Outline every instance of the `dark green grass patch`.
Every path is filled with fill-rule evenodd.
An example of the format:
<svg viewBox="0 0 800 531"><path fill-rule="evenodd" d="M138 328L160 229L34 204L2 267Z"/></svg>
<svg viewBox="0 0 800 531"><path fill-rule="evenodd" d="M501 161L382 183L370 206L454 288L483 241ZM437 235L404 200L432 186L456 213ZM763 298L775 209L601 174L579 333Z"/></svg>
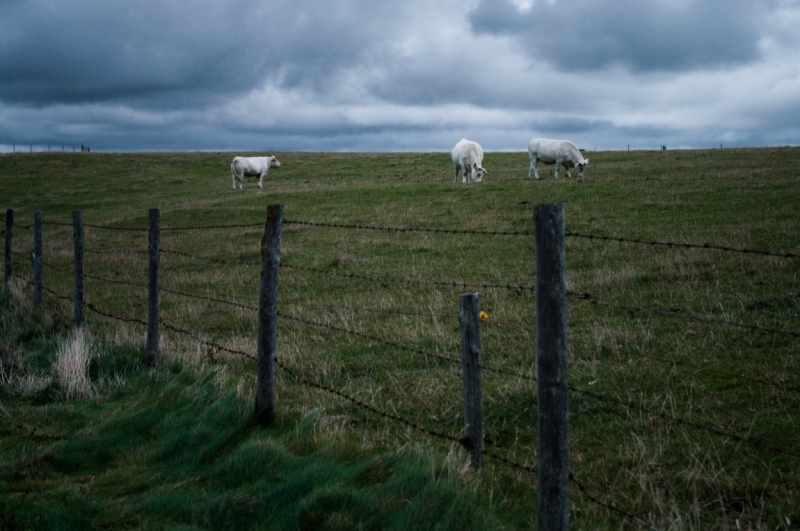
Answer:
<svg viewBox="0 0 800 531"><path fill-rule="evenodd" d="M317 413L300 418L291 412L270 428L259 427L254 421L249 403L243 403L236 391L222 387L220 368L175 371L169 362L153 372L145 369L139 352L113 348L99 357L91 371L96 382L112 376L124 379L116 391L69 403L59 400L41 406L24 393L4 395L0 420L0 522L3 530L148 529L498 529L503 527L487 508L485 498L418 447L366 451L361 447L326 435ZM51 352L28 354L26 358L53 357ZM3 389L11 383L4 372Z"/></svg>

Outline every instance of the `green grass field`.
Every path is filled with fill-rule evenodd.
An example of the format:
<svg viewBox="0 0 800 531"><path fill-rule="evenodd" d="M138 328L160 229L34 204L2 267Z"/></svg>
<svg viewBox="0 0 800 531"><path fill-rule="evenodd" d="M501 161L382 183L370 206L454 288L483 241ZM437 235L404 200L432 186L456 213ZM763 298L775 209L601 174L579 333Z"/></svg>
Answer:
<svg viewBox="0 0 800 531"><path fill-rule="evenodd" d="M585 179L552 179L552 167L540 166L541 181L529 181L526 153L488 153L483 164L490 172L481 184L454 184L449 154L364 154L276 153L283 167L272 170L260 191L249 178L243 191L231 191L230 154L19 154L0 157L0 209L15 209L14 271L30 279L33 211L44 211L45 286L59 294L72 295L72 232L70 212L83 209L85 225L146 229L149 207L162 209L162 288L195 296L162 292L161 318L193 336L162 329L162 364L156 372L143 371L144 327L89 311L88 324L102 353L92 362L93 397L65 403L51 374L57 339L67 333L72 304L50 295L43 315L30 315L30 289L18 283L5 301L0 421L0 504L8 529L166 529L391 529L536 528L536 476L490 459L482 475L469 472L461 446L436 439L278 373L278 425L260 429L251 424L255 362L207 347L203 340L255 354L256 312L196 297L256 305L260 238L268 204L285 204L279 311L323 326L280 319L278 353L281 362L306 378L435 431L460 436L463 430L461 367L433 356L459 359L458 295L480 290L482 307L490 316L482 329L485 365L525 376L535 376L535 303L532 291L482 285L534 286L533 236L396 232L315 226L296 222L530 233L535 203L564 202L567 229L579 233L800 254L800 148L591 153ZM704 321L597 305L575 296L569 299L570 384L577 390L570 397L571 469L593 500L571 486L573 529L800 529L800 338L800 258L625 243L571 236L567 240L568 288L614 305L709 318ZM86 296L93 309L130 319L146 319L147 231L86 227L87 276ZM517 463L536 467L536 388L531 379L484 372L483 408L487 449ZM439 283L467 283L470 287L442 287ZM595 500L636 516L623 516Z"/></svg>

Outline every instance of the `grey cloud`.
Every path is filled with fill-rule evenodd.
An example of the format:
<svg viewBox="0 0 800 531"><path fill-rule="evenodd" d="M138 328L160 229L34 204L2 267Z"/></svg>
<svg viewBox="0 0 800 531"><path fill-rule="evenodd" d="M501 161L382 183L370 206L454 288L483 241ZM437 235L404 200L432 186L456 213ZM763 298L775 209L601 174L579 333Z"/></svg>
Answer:
<svg viewBox="0 0 800 531"><path fill-rule="evenodd" d="M619 65L634 72L664 71L672 72L724 66L749 62L758 58L759 22L769 0L604 0L535 0L528 10L518 8L508 0L482 0L468 17L475 33L512 36L532 56L566 71L599 70Z"/></svg>
<svg viewBox="0 0 800 531"><path fill-rule="evenodd" d="M159 0L132 2L89 1L73 2L34 0L5 3L0 28L0 99L9 102L43 105L64 102L119 100L131 101L156 96L169 106L185 107L201 100L245 92L264 83L271 76L288 86L308 86L319 89L340 68L357 64L363 52L377 36L381 24L353 27L354 19L380 18L381 12L369 0L357 0L331 8L324 0L297 2L290 0L274 0L267 3L254 0L208 0L201 2L163 2Z"/></svg>

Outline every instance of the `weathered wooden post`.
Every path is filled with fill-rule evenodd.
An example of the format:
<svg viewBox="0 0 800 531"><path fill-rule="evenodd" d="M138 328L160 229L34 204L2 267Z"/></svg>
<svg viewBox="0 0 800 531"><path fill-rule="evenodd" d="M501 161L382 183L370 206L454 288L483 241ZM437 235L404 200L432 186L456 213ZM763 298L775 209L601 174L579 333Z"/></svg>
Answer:
<svg viewBox="0 0 800 531"><path fill-rule="evenodd" d="M43 211L35 211L34 216L34 249L32 259L34 282L33 305L35 311L41 311L42 307L43 291L44 287L43 282L43 238L42 234L43 216Z"/></svg>
<svg viewBox="0 0 800 531"><path fill-rule="evenodd" d="M76 328L86 328L85 294L84 289L84 261L85 247L83 217L82 211L73 211L73 229L74 251L74 301L73 305L74 323Z"/></svg>
<svg viewBox="0 0 800 531"><path fill-rule="evenodd" d="M482 420L482 399L481 356L482 352L480 324L480 293L473 293L460 295L460 305L459 318L461 337L462 365L465 417L465 431L464 444L468 451L471 465L479 470L483 465L483 456L484 442Z"/></svg>
<svg viewBox="0 0 800 531"><path fill-rule="evenodd" d="M160 251L160 209L149 209L148 281L147 286L148 298L147 331L146 349L147 353L147 366L151 368L157 367L159 360L159 321L160 299L160 278L159 273Z"/></svg>
<svg viewBox="0 0 800 531"><path fill-rule="evenodd" d="M255 412L257 420L263 424L270 424L274 419L276 398L275 383L275 363L277 352L278 275L280 263L280 252L283 215L283 204L277 204L268 206L266 222L261 244L262 259L259 292L259 321L257 346L258 358L257 386L255 401Z"/></svg>
<svg viewBox="0 0 800 531"><path fill-rule="evenodd" d="M567 531L569 527L569 467L567 325L564 221L564 204L538 204L534 210L536 270L535 282L538 413L538 529L542 531Z"/></svg>
<svg viewBox="0 0 800 531"><path fill-rule="evenodd" d="M14 213L13 209L7 209L5 221L5 253L4 276L4 280L7 285L9 283L13 274L12 257L12 239L13 219Z"/></svg>

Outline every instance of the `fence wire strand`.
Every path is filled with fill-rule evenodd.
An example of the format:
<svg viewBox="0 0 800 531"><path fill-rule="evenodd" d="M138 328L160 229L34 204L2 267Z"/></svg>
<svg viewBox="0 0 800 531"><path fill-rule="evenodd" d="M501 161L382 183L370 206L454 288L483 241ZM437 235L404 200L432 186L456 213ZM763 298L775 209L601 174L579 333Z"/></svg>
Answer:
<svg viewBox="0 0 800 531"><path fill-rule="evenodd" d="M481 288L485 289L496 288L514 290L518 292L525 291L535 291L535 287L531 286L506 284L483 284L459 282L431 281L390 277L375 277L351 273L343 273L327 270L281 263L279 267L297 270L353 279L376 282L386 285L390 283L401 283L445 287L466 288Z"/></svg>
<svg viewBox="0 0 800 531"><path fill-rule="evenodd" d="M435 437L464 445L466 444L465 438L461 438L435 431L424 427L417 423L390 413L382 411L364 402L335 389L316 382L312 381L301 376L276 359L275 361L278 366L298 381L307 386L314 388L336 395L349 401L358 406L384 418L403 424L421 432Z"/></svg>
<svg viewBox="0 0 800 531"><path fill-rule="evenodd" d="M742 248L737 248L715 244L707 243L700 244L673 242L669 241L652 241L635 238L614 237L610 236L586 234L581 233L567 229L564 236L571 237L608 241L656 246L664 246L672 248L685 248L704 249L746 254L750 254L779 257L784 258L800 258L800 254L785 252L765 251Z"/></svg>
<svg viewBox="0 0 800 531"><path fill-rule="evenodd" d="M434 233L443 234L459 234L480 235L503 236L532 236L534 232L526 231L483 231L459 229L444 229L409 227L396 227L367 225L309 221L291 220L285 219L282 223L289 224L322 227L370 230L401 233L412 232Z"/></svg>
<svg viewBox="0 0 800 531"><path fill-rule="evenodd" d="M625 311L632 314L639 313L644 313L679 319L690 320L741 328L756 331L775 334L786 335L794 337L800 337L800 332L786 330L742 323L718 318L687 313L683 313L657 309L636 307L607 302L595 298L588 292L576 292L568 291L567 295L597 306L618 310Z"/></svg>
<svg viewBox="0 0 800 531"><path fill-rule="evenodd" d="M742 443L751 445L770 450L776 453L783 454L787 453L787 450L771 446L766 444L763 439L755 437L745 437L679 417L656 411L631 401L626 401L568 385L568 390L583 395L588 396L598 401L604 402L631 409L637 410L648 414L652 416L688 426L722 437L731 439Z"/></svg>

